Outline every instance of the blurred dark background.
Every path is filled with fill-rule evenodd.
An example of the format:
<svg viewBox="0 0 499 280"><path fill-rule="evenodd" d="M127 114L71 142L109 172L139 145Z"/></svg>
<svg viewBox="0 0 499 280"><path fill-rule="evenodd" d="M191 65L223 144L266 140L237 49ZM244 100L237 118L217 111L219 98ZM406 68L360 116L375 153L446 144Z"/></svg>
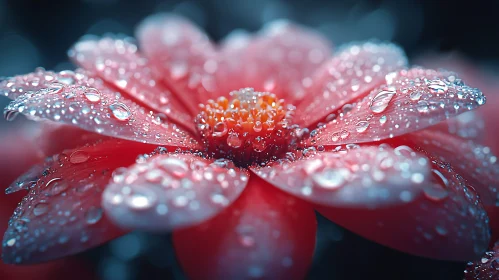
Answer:
<svg viewBox="0 0 499 280"><path fill-rule="evenodd" d="M382 1L260 0L245 1L225 0L196 1L126 0L0 0L0 77L30 72L38 66L56 70L73 68L66 57L66 51L81 36L88 33L100 35L109 32L133 35L135 26L146 16L156 12L169 11L186 16L205 29L214 40L219 40L235 29L257 30L268 21L280 18L286 18L317 29L337 45L351 41L375 38L396 42L403 47L411 60L430 53L459 53L479 65L494 71L499 70L499 25L496 1L426 1L386 0ZM321 219L316 258L309 279L336 279L340 280L357 279L461 279L465 264L435 261L409 256L372 243ZM184 279L182 272L176 264L168 236L152 236L141 233L134 233L81 256L93 265L99 278L106 280L165 279ZM1 100L0 104L6 104L7 100Z"/></svg>

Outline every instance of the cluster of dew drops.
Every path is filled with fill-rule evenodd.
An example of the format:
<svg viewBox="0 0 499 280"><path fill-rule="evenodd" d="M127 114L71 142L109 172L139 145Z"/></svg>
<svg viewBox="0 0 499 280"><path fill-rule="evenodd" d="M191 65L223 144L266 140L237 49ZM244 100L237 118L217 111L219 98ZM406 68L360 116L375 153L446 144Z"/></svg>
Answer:
<svg viewBox="0 0 499 280"><path fill-rule="evenodd" d="M448 113L461 111L466 112L484 104L486 100L482 92L477 89L468 87L454 73L448 72L445 78L428 70L428 73L421 73L437 76L433 79L421 78L399 77L401 73L393 72L385 76L386 84L375 90L363 100L356 103L347 103L339 111L328 115L323 122L319 122L316 129L310 131L310 137L314 138L331 123L345 122L345 124L355 123L353 130L343 129L332 134L330 140L334 142L345 140L354 132L361 134L367 132L370 127L376 127L379 131L388 123L392 123L394 127L384 128L390 131L413 125L407 117L408 112L416 112L422 115L426 115L438 110L446 110L445 118L450 117ZM353 117L350 113L355 109L359 110L367 104L370 114L364 119ZM384 113L392 102L396 108L397 116L390 116ZM422 72L423 69L416 68L415 70ZM390 133L390 137L394 137L394 133ZM380 124L375 124L376 119ZM408 73L404 69L402 73ZM399 95L399 98L393 98Z"/></svg>
<svg viewBox="0 0 499 280"><path fill-rule="evenodd" d="M111 91L103 81L82 70L72 71L63 71L56 73L39 68L33 73L6 79L1 83L4 89L0 93L15 100L5 108L4 114L7 120L12 120L21 112L31 118L46 118L79 126L90 131L128 138L144 142L167 143L183 143L187 137L183 132L175 127L169 127L164 114L149 112L136 104L123 98L120 93ZM159 131L151 126L163 126L175 130L169 135L158 132L153 135L150 131Z"/></svg>

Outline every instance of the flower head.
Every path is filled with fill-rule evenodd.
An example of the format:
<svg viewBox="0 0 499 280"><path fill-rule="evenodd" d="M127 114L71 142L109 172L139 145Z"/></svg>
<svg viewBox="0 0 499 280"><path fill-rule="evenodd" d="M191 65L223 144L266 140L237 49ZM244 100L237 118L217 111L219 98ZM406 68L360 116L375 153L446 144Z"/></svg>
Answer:
<svg viewBox="0 0 499 280"><path fill-rule="evenodd" d="M137 33L140 49L130 38L84 37L68 54L82 69L55 73L40 69L31 74L9 78L0 84L5 95L15 100L4 110L8 119L19 113L35 120L47 120L84 129L74 135L77 141L63 141L50 150L58 152L22 176L8 190L30 189L16 210L4 238L4 262L28 263L51 259L78 252L122 234L124 229L172 231L177 255L187 274L193 278L218 278L251 277L277 279L304 278L314 250L316 225L314 210L357 233L385 245L417 255L441 259L468 260L482 255L489 241L488 219L484 206L496 206L498 171L495 157L487 147L447 129L454 117L483 105L486 99L479 90L468 86L452 72L408 67L404 52L393 44L374 42L355 43L344 47L331 57L331 46L316 33L283 21L272 23L257 34L230 36L218 46L185 19L169 15L156 15L144 21Z"/></svg>

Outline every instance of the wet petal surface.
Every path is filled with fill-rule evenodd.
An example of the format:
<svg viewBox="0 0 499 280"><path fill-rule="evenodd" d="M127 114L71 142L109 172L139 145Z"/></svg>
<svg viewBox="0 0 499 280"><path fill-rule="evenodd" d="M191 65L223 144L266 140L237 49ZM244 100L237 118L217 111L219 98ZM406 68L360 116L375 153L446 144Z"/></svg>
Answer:
<svg viewBox="0 0 499 280"><path fill-rule="evenodd" d="M312 155L301 158L288 154L288 157L270 164L266 167L252 167L253 171L263 179L283 190L311 202L329 206L351 208L376 208L408 203L421 195L424 184L431 175L428 159L405 146L401 146L394 149L386 145L360 147L356 145L348 145L344 147L340 146L332 152L318 152Z"/></svg>
<svg viewBox="0 0 499 280"><path fill-rule="evenodd" d="M165 87L163 83L156 80L149 66L149 61L137 51L137 46L133 43L131 38L122 38L122 39L107 37L100 38L91 36L83 37L68 53L74 61L87 70L91 70L99 75L99 77L158 112L174 120L179 124L185 125L192 131L194 131L192 118L185 110L185 106L177 101L169 89Z"/></svg>
<svg viewBox="0 0 499 280"><path fill-rule="evenodd" d="M385 75L407 66L407 60L404 52L396 45L371 41L373 42L358 43L345 46L331 59L322 65L314 75L311 81L311 87L306 91L310 93L303 102L298 106L297 111L300 115L298 121L301 126L309 126L317 122L325 119L330 120L337 116L333 113L337 111L343 106L365 96L374 88L386 83Z"/></svg>
<svg viewBox="0 0 499 280"><path fill-rule="evenodd" d="M204 33L185 19L176 15L166 14L158 14L146 18L139 26L137 30L137 36L142 50L150 58L156 72L161 73L166 83L170 85L193 113L197 113L197 105L210 98L214 98L221 94L216 92L218 86L214 74L217 69L216 54L215 47Z"/></svg>
<svg viewBox="0 0 499 280"><path fill-rule="evenodd" d="M249 176L247 171L235 167L233 163L225 159L207 160L193 154L178 154L171 153L155 155L143 159L134 165L114 175L113 180L106 189L103 198L103 204L106 211L117 224L125 228L138 229L154 231L169 231L175 228L188 226L199 223L216 215L238 198L245 187Z"/></svg>
<svg viewBox="0 0 499 280"><path fill-rule="evenodd" d="M31 91L19 96L6 107L4 111L5 116L8 120L14 118L16 114L21 113L32 119L38 120L43 119L76 126L83 129L101 134L139 142L188 147L195 147L197 143L187 132L168 122L161 116L148 111L144 108L133 102L124 98L120 94L105 86L102 81L97 78L92 77L91 73L78 71L77 73L63 71L51 78L51 82L46 84L43 88L37 91Z"/></svg>
<svg viewBox="0 0 499 280"><path fill-rule="evenodd" d="M487 251L482 257L477 260L473 262L469 262L466 268L465 273L464 280L490 280L499 278L499 242L496 242L493 248Z"/></svg>
<svg viewBox="0 0 499 280"><path fill-rule="evenodd" d="M238 200L231 206L219 215L197 226L175 231L173 237L174 244L177 256L182 267L190 279L303 279L311 263L315 243L316 223L314 211L308 204L282 193L255 176L252 176L246 189Z"/></svg>
<svg viewBox="0 0 499 280"><path fill-rule="evenodd" d="M316 145L331 145L349 143L358 143L383 140L428 127L449 118L474 109L485 103L485 96L477 89L466 86L454 73L430 70L418 68L414 68L410 70L403 70L397 73L386 76L387 83L372 91L367 97L355 104L344 105L337 118L328 123L318 131L315 137L310 138L307 142Z"/></svg>
<svg viewBox="0 0 499 280"><path fill-rule="evenodd" d="M480 196L481 200L485 206L495 206L499 205L499 196L498 192L499 182L499 166L497 162L497 158L488 147L477 144L474 141L453 136L443 132L427 130L424 130L407 135L403 138L410 146L415 147L423 153L429 153L439 160L451 164L452 168L466 180L475 190Z"/></svg>
<svg viewBox="0 0 499 280"><path fill-rule="evenodd" d="M48 159L45 164L28 172L24 176L34 181L27 196L19 204L9 222L9 226L2 243L3 261L7 263L32 263L50 260L77 253L107 241L123 233L109 222L101 207L101 194L115 168L133 163L138 153L151 151L154 147L138 143L115 140L100 143L72 150L67 150L60 154Z"/></svg>
<svg viewBox="0 0 499 280"><path fill-rule="evenodd" d="M489 232L488 217L478 197L471 188L467 187L464 179L447 165L432 158L435 163L432 170L433 176L432 182L427 183L423 195L409 203L387 208L382 208L375 210L351 209L317 206L318 211L331 220L364 237L389 247L420 256L444 260L465 261L478 258L486 250L490 237Z"/></svg>
<svg viewBox="0 0 499 280"><path fill-rule="evenodd" d="M246 47L240 49L238 55L228 53L229 60L239 61L240 66L232 70L246 83L235 88L246 87L252 87L257 90L273 92L291 104L302 99L307 98L312 84L312 75L321 64L331 56L332 47L327 40L317 33L304 27L296 25L284 20L277 20L269 23L249 41Z"/></svg>

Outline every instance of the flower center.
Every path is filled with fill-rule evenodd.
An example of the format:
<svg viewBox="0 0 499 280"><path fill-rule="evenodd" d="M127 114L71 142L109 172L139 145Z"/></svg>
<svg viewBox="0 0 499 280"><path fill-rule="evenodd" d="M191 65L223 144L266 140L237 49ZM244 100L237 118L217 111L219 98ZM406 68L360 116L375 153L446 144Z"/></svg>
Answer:
<svg viewBox="0 0 499 280"><path fill-rule="evenodd" d="M277 98L275 94L266 92L255 92L251 87L230 92L230 100L222 96L216 100L209 100L205 105L200 105L201 111L196 118L197 127L209 156L220 158L221 157L233 160L237 165L246 166L277 158L290 149L296 146L296 126L291 124L294 112L294 106L285 105L284 100Z"/></svg>

